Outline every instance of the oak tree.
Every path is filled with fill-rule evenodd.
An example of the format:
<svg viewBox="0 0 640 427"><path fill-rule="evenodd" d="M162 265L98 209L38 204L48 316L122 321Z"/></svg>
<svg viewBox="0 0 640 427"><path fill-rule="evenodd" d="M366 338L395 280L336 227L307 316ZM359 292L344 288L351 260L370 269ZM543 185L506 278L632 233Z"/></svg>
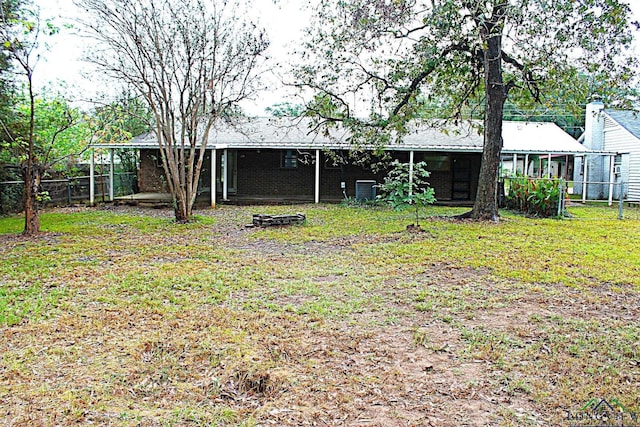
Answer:
<svg viewBox="0 0 640 427"><path fill-rule="evenodd" d="M537 103L553 102L545 94L559 92L558 87L570 92L575 76L586 75L600 86L626 89L636 73L636 63L629 51L633 36L629 6L622 0L320 0L315 23L309 31L311 35L301 52L302 64L296 69L297 85L316 94L307 111L316 118L316 127L328 127L341 123L352 130L353 141L386 143L409 132L412 122L425 119L425 106L437 101L440 118L456 121L469 119L473 114L481 114L484 143L478 188L473 209L467 216L478 219L498 220L497 193L498 170L502 146L503 111L506 100L524 92ZM366 119L354 111L354 104L367 105Z"/></svg>

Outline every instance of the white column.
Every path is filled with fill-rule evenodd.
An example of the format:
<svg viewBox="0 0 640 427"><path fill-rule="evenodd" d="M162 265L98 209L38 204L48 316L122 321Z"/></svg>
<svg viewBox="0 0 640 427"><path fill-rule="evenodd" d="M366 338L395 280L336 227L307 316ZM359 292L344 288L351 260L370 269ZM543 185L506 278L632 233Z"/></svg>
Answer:
<svg viewBox="0 0 640 427"><path fill-rule="evenodd" d="M112 147L109 151L110 164L109 167L109 199L112 203L113 202L114 198L114 151L115 151Z"/></svg>
<svg viewBox="0 0 640 427"><path fill-rule="evenodd" d="M582 203L586 203L587 197L587 191L588 169L588 160L586 155L584 156L583 157L583 184L582 199Z"/></svg>
<svg viewBox="0 0 640 427"><path fill-rule="evenodd" d="M517 171L517 163L518 157L516 153L513 154L513 159L512 172L514 176L516 175Z"/></svg>
<svg viewBox="0 0 640 427"><path fill-rule="evenodd" d="M547 178L550 179L551 177L551 162L552 156L550 152L548 155L547 161L548 159L547 168Z"/></svg>
<svg viewBox="0 0 640 427"><path fill-rule="evenodd" d="M90 174L89 181L90 205L93 206L95 202L95 157L94 148L90 148Z"/></svg>
<svg viewBox="0 0 640 427"><path fill-rule="evenodd" d="M615 155L610 155L609 158L610 162L609 167L610 165L609 172L609 186L608 205L612 207L615 176L614 171L615 159Z"/></svg>
<svg viewBox="0 0 640 427"><path fill-rule="evenodd" d="M217 157L217 151L214 147L211 151L211 190L210 188L211 194L211 208L215 210L216 202L216 189L217 169L216 171L217 163L216 161Z"/></svg>
<svg viewBox="0 0 640 427"><path fill-rule="evenodd" d="M320 156L320 150L316 150L315 159L316 164L315 173L315 202L317 205L320 201L320 165L321 161Z"/></svg>
<svg viewBox="0 0 640 427"><path fill-rule="evenodd" d="M529 156L529 154L526 154L525 157L523 171L524 176L527 177L528 177Z"/></svg>
<svg viewBox="0 0 640 427"><path fill-rule="evenodd" d="M409 154L409 193L410 197L412 195L414 172L414 152L412 149Z"/></svg>
<svg viewBox="0 0 640 427"><path fill-rule="evenodd" d="M228 178L229 180L228 172L229 168L228 161L228 150L225 148L223 152L223 161L224 167L222 172L223 184L223 200L228 200Z"/></svg>

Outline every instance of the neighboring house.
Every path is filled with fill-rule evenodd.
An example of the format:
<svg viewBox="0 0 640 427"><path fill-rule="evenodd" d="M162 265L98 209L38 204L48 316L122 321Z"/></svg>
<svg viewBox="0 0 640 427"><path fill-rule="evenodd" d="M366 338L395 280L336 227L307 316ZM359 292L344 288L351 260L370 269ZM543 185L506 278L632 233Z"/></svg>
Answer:
<svg viewBox="0 0 640 427"><path fill-rule="evenodd" d="M375 172L368 167L356 164L335 164L333 153L343 153L349 150L348 133L344 130L335 130L329 135L312 131L308 121L288 118L261 118L248 120L240 129L227 127L216 129L211 133L200 181L200 193L214 204L218 201L245 202L261 201L338 201L346 197L371 198L375 190L372 186L383 181L385 170ZM471 203L475 198L482 154L483 138L476 128L469 127L449 127L445 132L438 128L423 126L414 129L399 142L384 147L391 158L404 162L425 161L431 174L429 181L439 202ZM553 123L504 122L504 155L517 161L532 156L560 156L573 158L586 152L585 148ZM136 138L126 145L99 146L103 148L124 148L137 149L140 153L139 186L141 192L165 192L163 170L155 134L148 134Z"/></svg>
<svg viewBox="0 0 640 427"><path fill-rule="evenodd" d="M576 165L574 181L583 182L586 175L585 195L581 186L576 186L576 194L582 194L585 199L594 199L619 198L621 187L623 191L623 198L635 202L640 201L640 117L637 112L625 110L607 110L601 101L593 101L586 106L585 131L579 140L591 153L586 158L586 174L585 165L580 159Z"/></svg>

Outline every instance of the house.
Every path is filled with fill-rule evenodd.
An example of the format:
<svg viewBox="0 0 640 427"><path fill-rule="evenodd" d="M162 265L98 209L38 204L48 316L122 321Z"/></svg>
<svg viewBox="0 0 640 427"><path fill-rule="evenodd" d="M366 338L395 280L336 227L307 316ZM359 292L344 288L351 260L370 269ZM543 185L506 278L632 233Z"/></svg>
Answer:
<svg viewBox="0 0 640 427"><path fill-rule="evenodd" d="M330 202L339 201L346 197L371 198L375 190L374 184L382 182L385 169L375 170L366 164L336 162L336 156L349 151L349 133L340 127L327 134L313 131L308 120L285 118L259 118L248 120L239 127L222 126L211 132L198 190L213 206L218 202L299 201L314 202ZM384 149L390 158L405 162L425 161L431 174L429 181L439 202L470 203L475 199L482 154L483 137L476 127L468 125L442 128L424 125L415 127L401 141L388 144ZM553 123L505 122L503 132L504 146L503 153L517 162L530 156L556 156L571 157L584 154L587 150ZM140 192L165 193L162 163L154 134L138 136L125 145L98 145L102 148L127 148L140 150L139 183Z"/></svg>
<svg viewBox="0 0 640 427"><path fill-rule="evenodd" d="M583 164L581 158L576 165L574 181L584 183L583 188L576 188L578 194L582 194L584 199L602 200L608 198L619 199L622 191L622 198L634 202L640 201L640 117L637 112L626 110L607 110L601 100L596 100L586 105L585 120L585 132L579 139L590 152Z"/></svg>
<svg viewBox="0 0 640 427"><path fill-rule="evenodd" d="M503 130L503 139L504 143L501 161L501 176L512 176L519 174L533 178L561 178L567 180L573 179L574 157L580 157L588 150L584 149L579 150L574 138L563 131L553 123L505 122ZM526 138L522 135L526 133Z"/></svg>

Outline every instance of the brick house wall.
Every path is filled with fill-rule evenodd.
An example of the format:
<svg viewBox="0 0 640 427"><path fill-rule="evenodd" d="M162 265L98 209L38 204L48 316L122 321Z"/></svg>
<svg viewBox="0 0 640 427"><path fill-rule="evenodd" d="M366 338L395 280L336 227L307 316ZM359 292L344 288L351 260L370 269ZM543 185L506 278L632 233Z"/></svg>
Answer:
<svg viewBox="0 0 640 427"><path fill-rule="evenodd" d="M315 164L305 164L298 159L296 168L282 168L282 150L238 150L237 161L237 193L243 195L303 196L313 197L314 193L315 173Z"/></svg>
<svg viewBox="0 0 640 427"><path fill-rule="evenodd" d="M168 192L166 185L166 180L159 150L140 150L140 164L138 174L139 188L140 192L144 192L159 193Z"/></svg>
<svg viewBox="0 0 640 427"><path fill-rule="evenodd" d="M315 151L298 153L297 168L285 168L282 163L283 150L255 149L237 150L237 195L246 196L286 196L306 197L313 201L315 189L315 165L312 160ZM384 172L375 173L357 165L345 165L333 168L325 153L321 153L322 166L320 172L321 189L320 194L321 200L339 200L343 197L341 182L345 183L347 197L355 197L355 181L360 180L374 180L378 183L383 183ZM435 191L436 199L442 201L453 199L452 169L460 160L465 161L468 166L469 178L468 188L469 200L474 200L477 189L481 158L481 154L433 153L424 153L416 152L414 158L417 163L429 155L449 156L449 166L440 170L430 170L431 175L428 181ZM141 150L139 178L141 192L166 192L164 174L158 150ZM201 187L210 188L210 150L206 155L201 174ZM409 162L409 152L391 152L391 158L404 162ZM222 150L217 151L218 174L222 173L221 166Z"/></svg>

